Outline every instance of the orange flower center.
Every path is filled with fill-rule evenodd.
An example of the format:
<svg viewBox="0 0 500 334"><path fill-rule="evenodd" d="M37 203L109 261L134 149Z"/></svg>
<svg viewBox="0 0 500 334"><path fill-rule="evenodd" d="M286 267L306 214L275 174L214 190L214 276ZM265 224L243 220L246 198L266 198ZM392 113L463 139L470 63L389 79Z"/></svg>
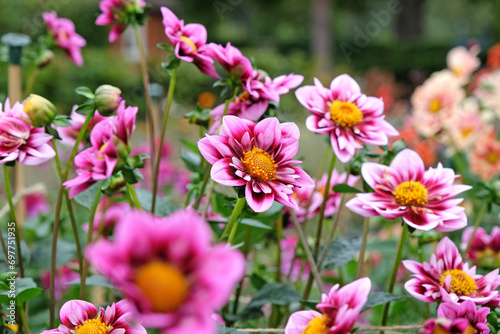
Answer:
<svg viewBox="0 0 500 334"><path fill-rule="evenodd" d="M172 312L178 309L182 304L188 295L189 285L187 279L181 271L175 267L167 263L161 261L155 260L139 268L136 272L135 283L144 294L150 302L152 307L152 311L164 313Z"/></svg>
<svg viewBox="0 0 500 334"><path fill-rule="evenodd" d="M428 192L426 188L420 182L416 181L406 181L397 186L393 194L397 203L403 206L422 206L428 204Z"/></svg>
<svg viewBox="0 0 500 334"><path fill-rule="evenodd" d="M462 136L462 137L466 138L467 137L473 132L473 128L471 127L467 127L463 128L461 132Z"/></svg>
<svg viewBox="0 0 500 334"><path fill-rule="evenodd" d="M309 322L307 326L302 333L303 334L328 334L330 328L329 324L331 323L331 320L327 317L325 315L321 315L316 317L309 321Z"/></svg>
<svg viewBox="0 0 500 334"><path fill-rule="evenodd" d="M338 124L342 127L351 127L363 121L363 114L361 110L353 103L349 102L343 102L336 100L330 105L330 117L332 121Z"/></svg>
<svg viewBox="0 0 500 334"><path fill-rule="evenodd" d="M445 330L442 326L438 324L435 328L433 332L433 334L451 334L451 332L447 330Z"/></svg>
<svg viewBox="0 0 500 334"><path fill-rule="evenodd" d="M465 332L463 333L466 334L474 334L475 332L475 328L469 324L469 325Z"/></svg>
<svg viewBox="0 0 500 334"><path fill-rule="evenodd" d="M246 91L242 93L237 96L235 100L237 102L244 102L250 98L250 94Z"/></svg>
<svg viewBox="0 0 500 334"><path fill-rule="evenodd" d="M188 45L192 47L192 52L197 52L197 47L193 41L189 38L185 36L181 36L180 39L182 41Z"/></svg>
<svg viewBox="0 0 500 334"><path fill-rule="evenodd" d="M474 279L467 274L463 271L458 269L454 269L452 270L446 270L441 276L440 281L440 285L444 287L444 282L447 277L451 274L451 283L450 288L451 292L456 293L460 295L469 295L477 292L477 286Z"/></svg>
<svg viewBox="0 0 500 334"><path fill-rule="evenodd" d="M252 177L257 178L264 181L273 180L278 166L270 155L269 153L265 152L261 149L255 147L250 151L245 152L244 157L242 160L243 164L247 167L249 172Z"/></svg>
<svg viewBox="0 0 500 334"><path fill-rule="evenodd" d="M107 327L99 318L95 319L85 320L83 325L76 326L75 329L76 330L75 334L105 334L109 333L111 327Z"/></svg>
<svg viewBox="0 0 500 334"><path fill-rule="evenodd" d="M430 111L434 113L437 113L442 108L441 103L438 99L433 99L435 100L432 100L429 106Z"/></svg>
<svg viewBox="0 0 500 334"><path fill-rule="evenodd" d="M498 153L494 152L489 152L486 157L487 161L491 164L493 164L497 163L500 157Z"/></svg>

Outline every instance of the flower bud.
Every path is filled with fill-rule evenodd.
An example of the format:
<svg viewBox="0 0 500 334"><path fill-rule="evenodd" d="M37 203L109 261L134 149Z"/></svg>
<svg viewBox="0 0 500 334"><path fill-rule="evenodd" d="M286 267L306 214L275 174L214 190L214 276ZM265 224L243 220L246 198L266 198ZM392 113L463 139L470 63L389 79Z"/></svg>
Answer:
<svg viewBox="0 0 500 334"><path fill-rule="evenodd" d="M56 107L48 100L41 96L34 94L32 94L27 98L23 101L24 110L28 116L30 121L33 126L38 128L43 127L50 124L57 114Z"/></svg>
<svg viewBox="0 0 500 334"><path fill-rule="evenodd" d="M36 66L40 69L41 69L47 66L51 63L54 58L54 53L50 50L44 50L40 56L36 59Z"/></svg>
<svg viewBox="0 0 500 334"><path fill-rule="evenodd" d="M95 101L96 107L100 114L104 116L109 116L116 112L120 103L122 99L120 95L122 91L118 88L110 85L101 85L96 89L95 94Z"/></svg>

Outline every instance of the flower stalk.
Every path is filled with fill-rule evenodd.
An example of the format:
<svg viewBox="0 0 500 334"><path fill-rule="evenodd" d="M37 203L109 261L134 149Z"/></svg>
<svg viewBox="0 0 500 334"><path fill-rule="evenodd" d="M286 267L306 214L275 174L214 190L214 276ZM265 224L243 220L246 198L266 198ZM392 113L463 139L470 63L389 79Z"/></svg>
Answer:
<svg viewBox="0 0 500 334"><path fill-rule="evenodd" d="M238 226L237 221L238 218L244 207L246 202L246 197L242 197L237 199L237 201L234 208L229 220L220 238L221 241L226 235L230 234L230 236L228 242L230 243L233 241L236 230Z"/></svg>

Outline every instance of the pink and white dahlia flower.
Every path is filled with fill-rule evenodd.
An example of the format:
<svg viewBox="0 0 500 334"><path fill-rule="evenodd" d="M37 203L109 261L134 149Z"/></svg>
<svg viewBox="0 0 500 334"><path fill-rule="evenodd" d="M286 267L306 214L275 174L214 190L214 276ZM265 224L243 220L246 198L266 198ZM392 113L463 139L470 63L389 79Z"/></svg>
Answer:
<svg viewBox="0 0 500 334"><path fill-rule="evenodd" d="M285 334L307 334L312 333L346 334L352 329L363 307L367 303L367 298L371 288L371 282L369 278L362 278L340 288L338 284L332 287L328 295L322 294L322 301L316 306L322 313L311 310L295 312L291 315L285 328Z"/></svg>
<svg viewBox="0 0 500 334"><path fill-rule="evenodd" d="M484 180L489 180L500 173L500 141L497 139L497 132L493 130L488 132L487 132L480 135L475 142L472 150L469 154L470 168L472 172L480 176Z"/></svg>
<svg viewBox="0 0 500 334"><path fill-rule="evenodd" d="M491 311L488 307L480 307L478 310L475 303L469 299L460 304L457 304L453 302L445 302L439 305L437 312L437 318L445 318L450 320L461 319L468 319L468 325L467 330L462 333L468 334L488 334L490 330L486 323L487 323L487 316Z"/></svg>
<svg viewBox="0 0 500 334"><path fill-rule="evenodd" d="M406 260L402 262L405 267L413 273L413 278L405 283L405 288L413 297L424 302L431 302L447 301L456 303L460 303L469 300L473 302L477 305L483 305L495 300L499 292L495 290L500 286L500 278L498 268L484 276L476 273L476 266L469 268L469 264L463 262L457 247L447 236L441 240L437 246L436 253L431 255L430 263L426 262L422 263L410 260Z"/></svg>
<svg viewBox="0 0 500 334"><path fill-rule="evenodd" d="M306 125L309 130L318 133L329 134L333 150L339 160L345 163L349 161L354 157L356 150L362 148L364 144L383 145L388 144L388 137L398 135L398 131L383 118L384 104L382 99L367 96L361 93L359 85L347 73L337 77L332 81L329 89L324 87L319 80L315 78L315 85L301 87L296 92L296 96L300 103L312 113L306 120Z"/></svg>
<svg viewBox="0 0 500 334"><path fill-rule="evenodd" d="M101 307L97 308L92 304L82 300L70 300L63 305L60 312L61 323L57 329L43 331L41 334L99 333L114 334L147 334L145 327L131 323L132 314L128 301L122 300L109 306L105 309Z"/></svg>
<svg viewBox="0 0 500 334"><path fill-rule="evenodd" d="M201 72L215 78L220 78L215 69L213 59L206 53L208 46L206 45L207 39L207 33L206 29L203 25L193 23L185 25L183 20L179 20L175 14L172 11L165 7L161 7L161 11L163 16L163 24L165 27L165 33L174 46L176 57L183 61L190 62L197 66Z"/></svg>
<svg viewBox="0 0 500 334"><path fill-rule="evenodd" d="M146 5L145 0L101 0L99 7L102 12L97 18L95 22L96 25L104 26L114 24L109 34L109 42L113 42L118 39L125 29L126 29L127 25L124 21L125 17L129 14L139 13L143 13L143 9Z"/></svg>
<svg viewBox="0 0 500 334"><path fill-rule="evenodd" d="M54 11L50 12L45 12L42 14L44 21L48 28L50 34L53 35L58 46L65 50L74 64L81 67L83 64L83 60L81 52L81 48L85 46L86 42L84 38L75 32L75 28L74 24L71 20L64 18L58 18L57 13Z"/></svg>
<svg viewBox="0 0 500 334"><path fill-rule="evenodd" d="M238 251L228 248L224 245L212 245L212 233L207 222L203 220L199 214L189 208L175 212L166 218L160 218L145 211L133 211L122 217L115 230L113 241L101 240L87 247L86 256L90 263L103 275L109 278L131 303L133 311L146 327L159 328L164 333L174 334L189 333L216 333L215 323L211 318L212 313L226 304L235 284L244 276L244 258ZM137 233L138 227L142 233Z"/></svg>
<svg viewBox="0 0 500 334"><path fill-rule="evenodd" d="M208 135L197 143L202 155L212 165L211 176L214 181L226 186L246 186L245 193L248 204L255 212L263 212L270 208L275 200L288 207L299 209L293 194L295 187L313 188L314 184L311 178L300 168L292 164L300 163L300 161L293 160L298 150L300 133L298 127L293 123L284 123L280 124L277 118L267 118L256 124L250 121L233 116L224 116L222 123L220 135Z"/></svg>
<svg viewBox="0 0 500 334"><path fill-rule="evenodd" d="M433 318L426 321L420 334L469 334L467 331L469 324L467 320L462 318L458 319L452 320L441 318L435 319ZM474 334L474 332L469 333Z"/></svg>
<svg viewBox="0 0 500 334"><path fill-rule="evenodd" d="M468 258L472 259L474 263L479 263L483 266L491 268L496 268L500 267L500 227L494 226L489 235L482 227L478 227L470 248L467 254ZM474 229L473 227L467 227L462 234L462 241L461 248L465 250L469 242Z"/></svg>
<svg viewBox="0 0 500 334"><path fill-rule="evenodd" d="M54 157L55 153L51 145L52 135L46 134L44 128L36 128L26 122L29 118L25 112L22 104L17 102L11 107L9 99L7 99L2 112L2 105L0 102L0 165L12 161L17 161L25 165L39 165L46 162Z"/></svg>
<svg viewBox="0 0 500 334"><path fill-rule="evenodd" d="M350 210L364 217L381 216L388 219L394 219L400 217L412 228L423 230L429 230L434 229L441 232L455 231L467 226L467 218L464 212L464 208L458 205L463 199L454 199L457 195L472 188L467 185L453 184L457 176L452 169L445 168L439 163L437 168L430 168L426 171L422 160L417 153L409 149L405 149L396 156L389 166L368 162L362 165L361 172L364 180L375 192L358 194L346 204Z"/></svg>
<svg viewBox="0 0 500 334"><path fill-rule="evenodd" d="M447 55L447 66L450 71L455 75L462 84L466 84L470 79L472 73L480 67L481 63L479 58L477 57L480 51L480 47L476 44L469 49L463 46L458 46L450 50Z"/></svg>

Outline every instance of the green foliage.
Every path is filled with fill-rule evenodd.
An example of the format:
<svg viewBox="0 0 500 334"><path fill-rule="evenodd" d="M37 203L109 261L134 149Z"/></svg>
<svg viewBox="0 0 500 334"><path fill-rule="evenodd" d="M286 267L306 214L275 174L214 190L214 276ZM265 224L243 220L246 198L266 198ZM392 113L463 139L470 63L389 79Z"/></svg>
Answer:
<svg viewBox="0 0 500 334"><path fill-rule="evenodd" d="M393 301L408 298L405 296L395 295L390 293L384 292L376 292L371 294L370 294L366 303L362 310L362 312L368 309L372 308L376 306L385 304Z"/></svg>
<svg viewBox="0 0 500 334"><path fill-rule="evenodd" d="M358 252L361 246L362 238L360 237L339 237L333 241L328 249L327 254L322 266L321 271L327 271L346 264L353 259ZM324 246L324 244L320 249L320 255Z"/></svg>

